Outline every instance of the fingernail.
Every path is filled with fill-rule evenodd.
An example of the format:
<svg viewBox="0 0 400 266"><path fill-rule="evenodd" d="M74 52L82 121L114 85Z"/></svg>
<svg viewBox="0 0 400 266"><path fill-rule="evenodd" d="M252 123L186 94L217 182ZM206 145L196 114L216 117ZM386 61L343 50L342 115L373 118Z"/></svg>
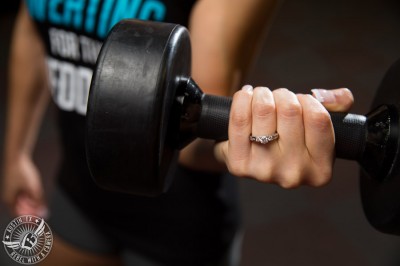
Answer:
<svg viewBox="0 0 400 266"><path fill-rule="evenodd" d="M243 90L249 93L250 95L253 91L253 87L250 85L246 85L242 87L242 91Z"/></svg>
<svg viewBox="0 0 400 266"><path fill-rule="evenodd" d="M349 89L347 88L340 88L333 90L333 94L334 93L336 97L340 97L344 95L345 95L345 91L349 91Z"/></svg>
<svg viewBox="0 0 400 266"><path fill-rule="evenodd" d="M336 98L334 92L324 89L320 89L314 88L316 89L312 89L311 91L316 99L320 102L323 103L331 104L336 102Z"/></svg>

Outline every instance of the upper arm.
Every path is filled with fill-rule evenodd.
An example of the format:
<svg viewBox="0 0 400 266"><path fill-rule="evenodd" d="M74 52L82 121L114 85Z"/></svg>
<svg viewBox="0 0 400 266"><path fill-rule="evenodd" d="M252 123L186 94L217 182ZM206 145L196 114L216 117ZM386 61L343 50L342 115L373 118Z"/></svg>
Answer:
<svg viewBox="0 0 400 266"><path fill-rule="evenodd" d="M200 0L196 5L191 15L190 28L192 44L192 72L194 78L207 93L227 95L232 93L233 89L236 89L247 70L254 57L255 53L259 50L260 44L264 37L269 24L279 1L277 0Z"/></svg>
<svg viewBox="0 0 400 266"><path fill-rule="evenodd" d="M29 82L40 83L41 87L43 87L45 79L45 61L44 63L45 56L44 45L29 14L24 1L22 1L20 9L16 18L11 42L10 65L10 75L22 76ZM35 87L40 87L37 83ZM24 76L19 74L24 73Z"/></svg>
<svg viewBox="0 0 400 266"><path fill-rule="evenodd" d="M33 21L29 14L28 10L24 1L22 1L17 17L16 17L12 41L12 48L22 48L23 45L29 45L34 53L32 56L35 56L40 53L43 53L43 44L37 31Z"/></svg>

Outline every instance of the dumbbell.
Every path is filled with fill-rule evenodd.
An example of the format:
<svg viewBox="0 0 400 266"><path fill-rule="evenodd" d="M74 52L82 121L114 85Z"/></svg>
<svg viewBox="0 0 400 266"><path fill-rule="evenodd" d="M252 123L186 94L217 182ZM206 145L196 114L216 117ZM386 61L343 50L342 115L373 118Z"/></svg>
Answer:
<svg viewBox="0 0 400 266"><path fill-rule="evenodd" d="M117 24L110 32L101 49L91 83L86 120L86 149L88 166L95 181L100 187L110 190L139 195L156 196L167 191L173 177L179 151L196 138L227 140L228 124L231 98L204 94L190 76L191 56L190 35L185 27L173 24L134 20L124 20ZM388 95L384 104L379 105L365 116L345 113L331 113L336 139L336 157L358 161L362 170L360 181L363 206L367 217L373 226L386 233L400 234L400 182L398 157L399 147L399 110L398 105L399 93L392 97Z"/></svg>

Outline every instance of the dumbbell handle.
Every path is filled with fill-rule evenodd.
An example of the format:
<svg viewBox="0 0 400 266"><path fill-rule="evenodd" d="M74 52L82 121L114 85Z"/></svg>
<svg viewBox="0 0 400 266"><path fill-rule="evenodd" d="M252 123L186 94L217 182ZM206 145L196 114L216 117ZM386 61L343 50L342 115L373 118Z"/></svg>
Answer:
<svg viewBox="0 0 400 266"><path fill-rule="evenodd" d="M330 113L335 133L335 140L336 156L340 158L354 160L359 160L362 156L365 149L365 145L367 133L367 120L366 116L346 113ZM228 140L228 134L229 116L232 98L204 94L202 100L202 108L197 130L197 136L202 138L220 140Z"/></svg>

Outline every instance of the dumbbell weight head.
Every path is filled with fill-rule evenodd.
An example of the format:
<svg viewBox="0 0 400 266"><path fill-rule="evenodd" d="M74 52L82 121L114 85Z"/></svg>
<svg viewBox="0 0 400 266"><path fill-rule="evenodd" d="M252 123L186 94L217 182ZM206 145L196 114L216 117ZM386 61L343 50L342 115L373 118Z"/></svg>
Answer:
<svg viewBox="0 0 400 266"><path fill-rule="evenodd" d="M176 92L182 79L189 77L191 62L191 49L189 35L186 28L173 24L149 22L149 21L126 20L117 24L111 31L104 43L98 58L96 69L93 75L88 103L86 126L86 147L88 164L92 175L98 185L106 189L142 195L156 195L162 193L168 186L178 154L175 146L173 134L178 132L178 120L175 124L169 118L173 110L172 106L175 99Z"/></svg>
<svg viewBox="0 0 400 266"><path fill-rule="evenodd" d="M369 222L378 230L385 233L400 235L400 164L399 149L400 141L388 143L386 149L392 150L394 159L390 160L389 170L385 175L380 178L374 178L371 173L364 168L360 168L360 191L364 212ZM373 109L381 105L382 103L391 104L396 107L400 102L400 59L388 71L382 81L377 91L372 104ZM400 138L400 132L398 127L399 123L392 123L399 120L398 114L391 117L391 121L384 120L375 124L378 128L388 124L393 125L388 128L392 133L391 135ZM379 159L368 162L372 165L379 163Z"/></svg>

